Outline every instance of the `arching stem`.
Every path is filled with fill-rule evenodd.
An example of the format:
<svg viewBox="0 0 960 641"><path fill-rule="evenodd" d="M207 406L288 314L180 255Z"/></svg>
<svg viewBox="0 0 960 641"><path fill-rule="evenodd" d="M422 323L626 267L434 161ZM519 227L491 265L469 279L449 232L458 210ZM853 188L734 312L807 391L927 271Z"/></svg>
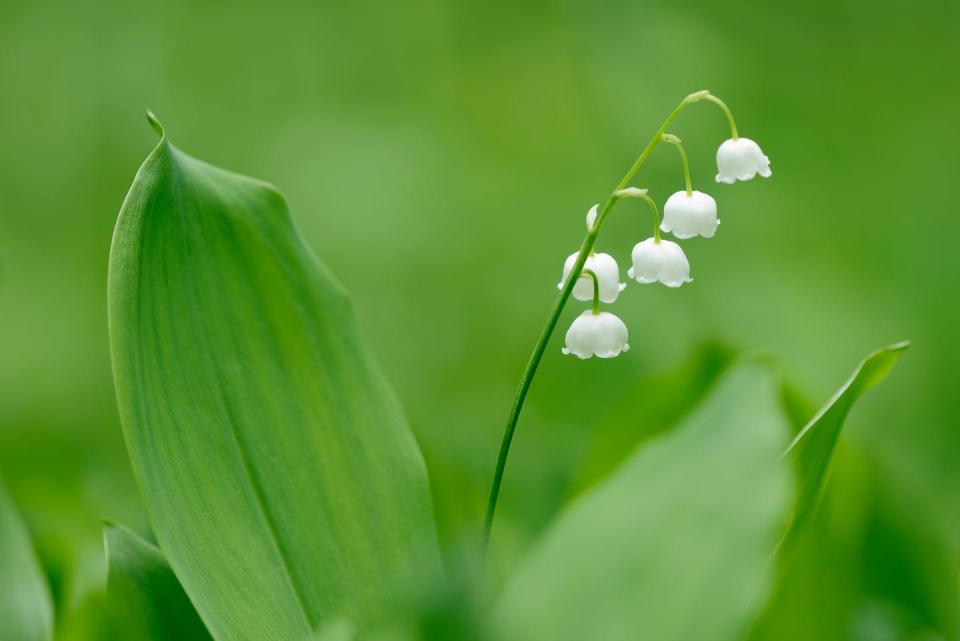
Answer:
<svg viewBox="0 0 960 641"><path fill-rule="evenodd" d="M648 190L644 189L629 188L616 191L616 195L620 198L639 198L644 200L650 208L653 217L654 237L656 243L660 242L659 214L657 204L648 194Z"/></svg>
<svg viewBox="0 0 960 641"><path fill-rule="evenodd" d="M738 132L732 112L728 107L725 102L710 93L707 93L699 99L710 101L719 106L724 111L729 123L731 133L731 137L734 141L738 139Z"/></svg>
<svg viewBox="0 0 960 641"><path fill-rule="evenodd" d="M678 150L681 159L686 191L688 196L693 194L692 183L688 160L685 150L680 139L672 134L666 133L668 134L663 134L662 139L671 144Z"/></svg>
<svg viewBox="0 0 960 641"><path fill-rule="evenodd" d="M592 312L595 315L600 313L600 298L599 281L597 276L593 270L585 269L581 273L581 277L587 276L592 279L593 289Z"/></svg>
<svg viewBox="0 0 960 641"><path fill-rule="evenodd" d="M687 106L705 98L710 93L704 90L688 95L667 117L656 131L599 212L596 222L588 232L581 245L577 259L571 271L571 276L565 284L552 307L522 375L514 400L507 418L492 482L483 525L482 543L484 554L488 546L494 517L507 459L520 413L534 376L564 307L591 251L604 221L619 198L617 192L626 188L649 157L673 121ZM656 237L659 238L659 224L656 225Z"/></svg>

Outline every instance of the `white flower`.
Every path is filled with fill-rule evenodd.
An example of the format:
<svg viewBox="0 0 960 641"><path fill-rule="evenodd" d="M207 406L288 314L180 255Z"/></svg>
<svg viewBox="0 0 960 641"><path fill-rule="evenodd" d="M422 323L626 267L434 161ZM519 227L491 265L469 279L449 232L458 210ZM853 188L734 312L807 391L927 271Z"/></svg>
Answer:
<svg viewBox="0 0 960 641"><path fill-rule="evenodd" d="M627 327L620 318L609 312L594 312L588 309L575 319L566 334L565 341L565 347L561 349L563 354L573 354L583 360L594 356L601 358L612 358L629 349Z"/></svg>
<svg viewBox="0 0 960 641"><path fill-rule="evenodd" d="M752 179L757 173L766 178L771 176L769 159L763 152L757 143L747 138L739 138L735 139L729 139L722 143L717 152L718 173L716 177L717 182L732 184L737 180L744 181Z"/></svg>
<svg viewBox="0 0 960 641"><path fill-rule="evenodd" d="M613 257L605 253L596 253L588 256L583 269L593 271L598 280L600 300L605 303L612 303L617 299L619 292L625 288L627 284L619 282L619 266ZM582 275L574 286L572 294L578 301L593 301L593 279ZM557 285L558 289L562 289L568 280L579 253L574 253L567 258L564 265L561 282Z"/></svg>
<svg viewBox="0 0 960 641"><path fill-rule="evenodd" d="M654 238L649 238L635 245L632 251L633 266L628 270L628 276L643 284L657 282L661 282L669 287L678 287L692 280L689 276L690 267L687 258L678 244L665 240L658 241Z"/></svg>
<svg viewBox="0 0 960 641"><path fill-rule="evenodd" d="M690 195L685 191L678 191L669 197L664 206L664 216L659 228L665 232L672 232L677 238L686 239L699 235L708 238L713 237L720 222L717 218L717 205L715 200L707 194L694 190Z"/></svg>
<svg viewBox="0 0 960 641"><path fill-rule="evenodd" d="M591 231L595 225L598 213L599 204L596 204L589 210L586 216L586 223L588 231Z"/></svg>

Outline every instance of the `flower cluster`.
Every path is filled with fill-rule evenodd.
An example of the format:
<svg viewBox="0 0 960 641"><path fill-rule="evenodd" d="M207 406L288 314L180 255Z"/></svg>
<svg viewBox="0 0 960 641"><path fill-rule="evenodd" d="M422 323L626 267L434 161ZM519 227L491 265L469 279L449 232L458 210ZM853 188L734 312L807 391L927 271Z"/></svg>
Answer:
<svg viewBox="0 0 960 641"><path fill-rule="evenodd" d="M686 154L680 140L675 136L664 132L659 139L676 147L682 160L686 188L673 194L665 202L661 222L656 203L644 188L626 187L617 190L603 211L596 204L587 214L588 241L590 249L605 215L618 199L637 198L647 201L653 215L654 235L636 244L631 253L632 264L626 275L640 284L661 283L674 289L692 281L689 262L680 244L661 238L661 231L681 240L697 237L712 238L718 229L717 203L709 194L693 190ZM612 304L627 284L620 282L620 271L616 260L608 254L590 251L577 274L577 280L571 292L574 298L581 301L593 301L593 308L582 313L575 319L567 332L562 352L584 359L592 357L612 358L629 349L627 328L624 322L614 314L600 310L600 303ZM756 175L770 177L769 160L754 141L737 136L732 117L721 101L704 93L703 98L718 103L727 112L733 137L721 144L717 152L717 182L729 184L752 179ZM582 254L577 251L566 259L558 288L563 289L568 283Z"/></svg>

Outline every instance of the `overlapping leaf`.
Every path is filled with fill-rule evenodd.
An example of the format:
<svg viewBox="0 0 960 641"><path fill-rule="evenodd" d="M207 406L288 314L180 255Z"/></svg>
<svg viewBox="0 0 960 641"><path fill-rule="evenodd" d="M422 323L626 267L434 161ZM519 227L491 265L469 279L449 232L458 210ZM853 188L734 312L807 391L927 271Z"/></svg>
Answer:
<svg viewBox="0 0 960 641"><path fill-rule="evenodd" d="M103 529L108 569L107 598L114 621L128 641L210 641L210 636L159 549L123 527L108 525Z"/></svg>
<svg viewBox="0 0 960 641"><path fill-rule="evenodd" d="M12 502L0 485L0 638L4 641L45 641L51 638L53 623L52 603L47 585L38 562L27 531Z"/></svg>

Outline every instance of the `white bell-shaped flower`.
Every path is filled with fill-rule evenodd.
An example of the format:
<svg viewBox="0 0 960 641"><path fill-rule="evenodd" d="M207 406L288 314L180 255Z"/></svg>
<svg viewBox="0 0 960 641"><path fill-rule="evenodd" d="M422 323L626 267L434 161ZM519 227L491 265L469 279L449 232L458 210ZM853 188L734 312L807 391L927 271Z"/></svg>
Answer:
<svg viewBox="0 0 960 641"><path fill-rule="evenodd" d="M583 269L593 271L599 283L599 297L601 301L608 304L615 302L620 292L627 286L619 281L619 266L613 257L605 253L596 253L589 255ZM593 283L591 278L580 277L574 286L572 294L578 301L593 301ZM557 285L558 289L562 289L568 280L579 253L574 253L567 258L564 265L561 282Z"/></svg>
<svg viewBox="0 0 960 641"><path fill-rule="evenodd" d="M649 238L635 245L632 251L632 266L628 271L628 276L643 284L652 283L658 281L670 287L676 288L692 280L689 275L690 269L689 263L683 251L678 244L667 240Z"/></svg>
<svg viewBox="0 0 960 641"><path fill-rule="evenodd" d="M575 319L566 333L565 346L562 350L562 354L573 354L582 360L595 356L602 358L612 358L629 349L627 327L621 319L612 313L587 310Z"/></svg>
<svg viewBox="0 0 960 641"><path fill-rule="evenodd" d="M771 177L770 162L757 143L747 138L726 139L720 146L717 152L718 173L716 177L717 182L732 184L737 180L744 181L752 179L757 173L764 178Z"/></svg>
<svg viewBox="0 0 960 641"><path fill-rule="evenodd" d="M707 238L713 237L720 222L717 218L717 205L715 200L707 194L697 191L688 194L687 191L678 191L669 197L664 206L664 214L660 227L662 231L671 233L678 238L683 239L691 238L698 235Z"/></svg>

